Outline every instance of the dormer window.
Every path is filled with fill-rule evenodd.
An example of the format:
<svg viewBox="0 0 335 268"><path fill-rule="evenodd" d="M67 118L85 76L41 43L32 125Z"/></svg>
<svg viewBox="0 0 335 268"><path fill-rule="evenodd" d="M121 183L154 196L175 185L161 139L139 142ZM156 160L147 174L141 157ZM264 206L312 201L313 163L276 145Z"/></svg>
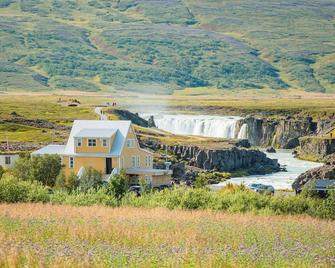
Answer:
<svg viewBox="0 0 335 268"><path fill-rule="evenodd" d="M81 147L82 145L82 139L81 138L77 138L76 141L76 145L77 147Z"/></svg>
<svg viewBox="0 0 335 268"><path fill-rule="evenodd" d="M96 143L96 139L89 138L87 141L88 147L95 147L97 142Z"/></svg>
<svg viewBox="0 0 335 268"><path fill-rule="evenodd" d="M134 148L135 146L135 139L128 139L127 142L127 147L130 148Z"/></svg>
<svg viewBox="0 0 335 268"><path fill-rule="evenodd" d="M102 141L102 145L103 147L107 147L108 145L108 139L107 138L103 138Z"/></svg>

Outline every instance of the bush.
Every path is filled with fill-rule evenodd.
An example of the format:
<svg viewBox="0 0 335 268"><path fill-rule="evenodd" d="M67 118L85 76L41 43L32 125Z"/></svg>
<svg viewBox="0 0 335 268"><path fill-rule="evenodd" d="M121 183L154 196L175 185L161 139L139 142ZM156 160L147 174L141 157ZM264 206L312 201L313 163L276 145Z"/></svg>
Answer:
<svg viewBox="0 0 335 268"><path fill-rule="evenodd" d="M113 196L119 201L124 197L128 190L129 186L129 179L123 171L119 174L113 175L109 182L107 188L108 195L109 194Z"/></svg>
<svg viewBox="0 0 335 268"><path fill-rule="evenodd" d="M66 190L71 192L73 190L77 188L79 184L79 180L77 176L72 172L69 176L66 176L64 171L62 170L59 174L56 179L55 186L56 189L61 190L61 189Z"/></svg>
<svg viewBox="0 0 335 268"><path fill-rule="evenodd" d="M45 155L43 156L34 156L30 158L28 157L20 157L16 162L13 169L13 172L16 177L24 180L28 180L32 181L34 180L38 181L47 186L51 187L55 186L56 179L60 172L61 168L61 161L59 156L53 155Z"/></svg>
<svg viewBox="0 0 335 268"><path fill-rule="evenodd" d="M37 182L32 182L22 181L18 179L11 175L8 175L3 177L0 181L0 202L6 202L10 203L21 202L48 202L49 198L48 189Z"/></svg>
<svg viewBox="0 0 335 268"><path fill-rule="evenodd" d="M78 187L81 191L85 192L92 188L97 189L100 184L101 186L102 180L102 176L101 172L98 171L91 167L87 168L85 168L83 175L82 175L79 180L79 185ZM72 175L71 181L75 180Z"/></svg>
<svg viewBox="0 0 335 268"><path fill-rule="evenodd" d="M64 191L58 191L54 193L50 196L50 202L56 204L62 204L80 206L104 205L109 206L117 206L118 203L116 199L108 194L106 189L103 188L96 190L92 188L85 192L75 191L71 193Z"/></svg>

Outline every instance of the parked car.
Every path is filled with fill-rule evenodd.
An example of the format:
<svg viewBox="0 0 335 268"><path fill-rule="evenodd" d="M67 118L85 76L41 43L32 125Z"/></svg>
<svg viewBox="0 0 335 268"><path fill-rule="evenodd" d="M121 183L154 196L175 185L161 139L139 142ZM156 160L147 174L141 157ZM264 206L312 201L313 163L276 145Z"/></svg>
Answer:
<svg viewBox="0 0 335 268"><path fill-rule="evenodd" d="M129 187L128 191L131 192L135 193L137 195L135 196L140 196L141 194L141 186L137 185L133 185Z"/></svg>
<svg viewBox="0 0 335 268"><path fill-rule="evenodd" d="M258 183L255 183L251 184L247 186L249 189L259 193L265 193L274 194L275 190L273 186L269 185L266 185Z"/></svg>
<svg viewBox="0 0 335 268"><path fill-rule="evenodd" d="M250 190L255 190L256 189L263 184L257 183L253 183L248 185L247 184L247 188L252 189Z"/></svg>

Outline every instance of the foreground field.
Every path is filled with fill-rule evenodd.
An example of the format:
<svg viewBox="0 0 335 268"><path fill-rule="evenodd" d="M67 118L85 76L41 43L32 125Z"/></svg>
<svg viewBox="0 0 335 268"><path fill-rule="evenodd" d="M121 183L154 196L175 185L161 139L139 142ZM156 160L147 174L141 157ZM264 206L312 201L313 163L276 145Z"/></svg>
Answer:
<svg viewBox="0 0 335 268"><path fill-rule="evenodd" d="M192 267L196 266L211 267L283 267L313 267L317 266L330 267L335 264L335 222L313 219L308 217L276 216L259 216L217 213L205 211L190 211L158 209L114 208L97 207L78 207L32 204L1 204L0 209L0 267L23 267L21 266L38 267L114 267L118 266L137 267L181 267Z"/></svg>

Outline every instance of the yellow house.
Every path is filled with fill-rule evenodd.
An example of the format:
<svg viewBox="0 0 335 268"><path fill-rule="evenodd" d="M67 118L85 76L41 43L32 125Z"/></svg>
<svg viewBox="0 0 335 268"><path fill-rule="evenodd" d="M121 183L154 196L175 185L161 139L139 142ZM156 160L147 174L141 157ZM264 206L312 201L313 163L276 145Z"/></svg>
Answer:
<svg viewBox="0 0 335 268"><path fill-rule="evenodd" d="M75 120L72 127L71 132L66 145L49 145L38 150L32 153L32 155L50 155L55 154L60 156L64 166L65 174L68 175L73 172L80 178L83 173L85 167L91 167L99 171L104 175L104 179L108 180L112 175L117 174L123 169L126 174L130 176L134 184L138 183L138 179L142 177L154 187L170 184L172 171L167 169L153 169L153 152L140 148L138 141L130 121L88 120Z"/></svg>

